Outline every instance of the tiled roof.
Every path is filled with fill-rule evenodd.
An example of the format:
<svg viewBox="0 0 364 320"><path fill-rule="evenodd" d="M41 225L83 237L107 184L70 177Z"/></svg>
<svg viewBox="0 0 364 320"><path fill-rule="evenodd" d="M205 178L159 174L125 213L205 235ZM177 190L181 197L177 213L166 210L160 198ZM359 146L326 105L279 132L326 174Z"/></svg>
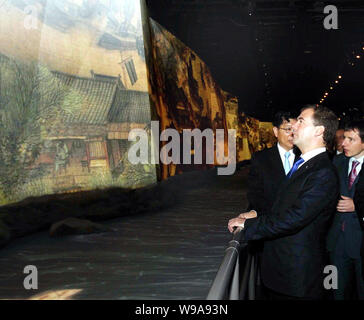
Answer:
<svg viewBox="0 0 364 320"><path fill-rule="evenodd" d="M118 123L127 122L144 123L150 121L150 113L149 96L147 92L134 91L123 89L122 85L116 81L112 80L105 80L89 78L84 78L70 75L58 72L53 72L55 76L65 84L71 88L70 93L80 95L82 102L82 107L79 111L67 116L63 121L74 124L78 123L82 123L98 125L104 125L111 122Z"/></svg>
<svg viewBox="0 0 364 320"><path fill-rule="evenodd" d="M117 90L115 100L109 112L108 117L108 122L119 123L125 122L132 123L146 123L150 121L150 107L149 96L147 92L134 91L130 90Z"/></svg>
<svg viewBox="0 0 364 320"><path fill-rule="evenodd" d="M65 84L71 88L73 92L80 95L82 100L82 107L79 111L67 116L64 120L67 123L78 123L97 124L102 125L107 123L107 115L112 104L117 88L117 83L114 81L78 77L58 72L54 72L54 75Z"/></svg>

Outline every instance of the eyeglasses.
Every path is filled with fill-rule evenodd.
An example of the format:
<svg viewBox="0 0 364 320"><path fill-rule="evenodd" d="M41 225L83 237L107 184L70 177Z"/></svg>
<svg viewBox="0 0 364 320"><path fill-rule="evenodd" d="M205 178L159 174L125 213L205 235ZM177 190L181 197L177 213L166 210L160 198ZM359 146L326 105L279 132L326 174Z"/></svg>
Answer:
<svg viewBox="0 0 364 320"><path fill-rule="evenodd" d="M291 127L289 128L279 128L279 130L283 130L287 133L285 134L289 134L293 132L293 128Z"/></svg>

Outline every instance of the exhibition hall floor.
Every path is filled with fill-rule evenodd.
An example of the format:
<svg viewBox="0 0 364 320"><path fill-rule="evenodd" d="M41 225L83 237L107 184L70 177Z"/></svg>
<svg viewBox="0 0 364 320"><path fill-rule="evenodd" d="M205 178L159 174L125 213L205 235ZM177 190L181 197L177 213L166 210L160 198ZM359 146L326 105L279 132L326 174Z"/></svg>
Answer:
<svg viewBox="0 0 364 320"><path fill-rule="evenodd" d="M246 209L246 167L232 176L215 176L209 185L191 190L185 190L182 196L183 201L161 212L130 216L107 221L102 223L111 227L114 231L106 233L50 238L47 231L15 240L0 251L0 299L174 299L205 299L224 255L224 251L231 237L227 229L227 220ZM25 290L23 282L27 275L23 272L26 265L35 265L38 271L38 289Z"/></svg>

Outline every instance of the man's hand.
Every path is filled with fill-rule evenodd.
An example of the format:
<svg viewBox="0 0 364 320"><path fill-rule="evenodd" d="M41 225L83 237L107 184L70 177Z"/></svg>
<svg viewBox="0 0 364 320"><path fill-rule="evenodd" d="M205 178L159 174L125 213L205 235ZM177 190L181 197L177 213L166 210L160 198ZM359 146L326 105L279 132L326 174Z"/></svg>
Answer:
<svg viewBox="0 0 364 320"><path fill-rule="evenodd" d="M337 211L340 212L351 212L355 211L355 206L352 198L341 195L341 197L342 199L338 201L337 207Z"/></svg>
<svg viewBox="0 0 364 320"><path fill-rule="evenodd" d="M235 227L242 228L244 227L244 223L246 219L256 218L257 216L257 212L254 210L250 210L252 211L242 213L237 217L229 220L228 227L228 228L231 233L235 230L233 228Z"/></svg>
<svg viewBox="0 0 364 320"><path fill-rule="evenodd" d="M234 232L234 227L242 228L244 227L244 223L246 219L245 218L235 217L237 218L230 219L228 223L228 228L231 233Z"/></svg>
<svg viewBox="0 0 364 320"><path fill-rule="evenodd" d="M237 217L247 219L256 218L257 216L257 212L254 210L250 210L252 211L242 213Z"/></svg>

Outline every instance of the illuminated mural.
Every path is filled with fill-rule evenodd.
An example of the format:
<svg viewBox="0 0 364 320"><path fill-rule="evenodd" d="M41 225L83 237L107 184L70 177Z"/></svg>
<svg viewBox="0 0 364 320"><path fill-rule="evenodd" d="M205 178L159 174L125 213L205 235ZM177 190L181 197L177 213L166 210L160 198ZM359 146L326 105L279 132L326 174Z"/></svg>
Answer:
<svg viewBox="0 0 364 320"><path fill-rule="evenodd" d="M250 159L251 153L273 144L271 125L238 113L238 99L221 89L212 76L206 64L189 48L156 22L147 17L144 1L129 0L7 0L0 3L0 205L19 201L27 197L58 193L66 193L114 186L132 188L142 187L192 169L206 169L217 163L207 164L205 160L200 164L194 164L194 151L201 149L204 156L207 146L194 143L191 152L192 164L131 164L128 159L128 151L134 142L129 142L128 137L131 129L145 129L151 142L151 120L158 120L160 131L171 127L181 132L185 129L224 129L225 139L222 147L227 151L227 129L236 129L237 146L236 161ZM160 150L167 142L162 142L159 146ZM218 147L215 138L214 151Z"/></svg>
<svg viewBox="0 0 364 320"><path fill-rule="evenodd" d="M273 126L271 122L261 122L254 118L248 116L244 113L239 114L239 126L241 134L243 138L243 144L248 147L243 150L245 150L244 154L238 151L240 161L250 159L252 154L265 148L270 148L276 143L276 139L273 133Z"/></svg>
<svg viewBox="0 0 364 320"><path fill-rule="evenodd" d="M201 130L210 128L215 132L216 129L223 129L227 132L226 114L225 109L226 97L224 93L213 78L206 64L190 49L165 29L156 22L150 19L152 62L152 72L150 73L151 93L160 123L160 129L174 128L180 132L184 129L193 129L197 128ZM177 165L172 163L168 165L162 165L162 178L166 178L170 176L188 169L187 165ZM203 148L203 154L205 154L205 143L201 146L194 146ZM200 167L208 167L208 164L204 163Z"/></svg>
<svg viewBox="0 0 364 320"><path fill-rule="evenodd" d="M149 19L152 43L150 49L152 58L149 63L151 71L149 75L151 96L157 113L157 117L160 121L160 129L175 128L180 132L184 129L198 129L203 130L207 128L215 129L236 129L236 162L250 159L252 153L274 144L275 140L271 123L264 123L243 114L239 116L238 107L238 98L222 90L213 78L208 66L189 48L154 20ZM168 165L162 165L161 172L162 179L189 169L186 165L176 165L172 163ZM206 163L199 167L195 164L194 168L209 167ZM225 153L227 148L225 140ZM206 147L203 143L202 148Z"/></svg>
<svg viewBox="0 0 364 320"><path fill-rule="evenodd" d="M127 187L137 187L156 182L156 172L153 166L136 166L130 171L125 164L125 157L129 148L128 133L132 128L145 128L150 122L150 108L140 6L137 0L105 0L93 1L71 0L10 0L1 2L0 13L0 204L18 201L26 197L47 194L79 191L112 186Z"/></svg>

